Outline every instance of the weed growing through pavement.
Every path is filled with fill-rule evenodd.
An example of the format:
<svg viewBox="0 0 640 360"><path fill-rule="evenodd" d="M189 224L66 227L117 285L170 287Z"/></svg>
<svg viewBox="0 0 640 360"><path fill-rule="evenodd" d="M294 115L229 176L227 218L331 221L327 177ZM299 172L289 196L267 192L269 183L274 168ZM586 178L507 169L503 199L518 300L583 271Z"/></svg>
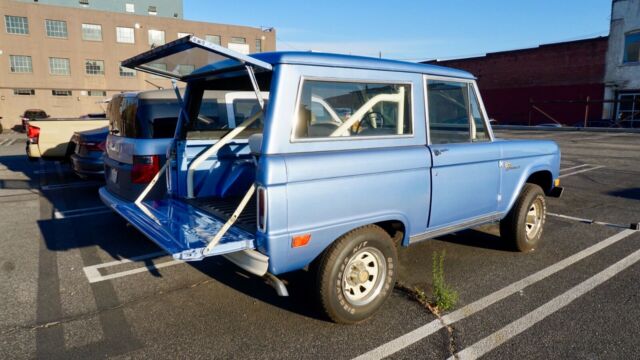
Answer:
<svg viewBox="0 0 640 360"><path fill-rule="evenodd" d="M449 285L445 283L444 274L444 261L446 252L444 250L440 253L436 252L433 253L432 262L432 275L433 303L435 305L439 312L447 311L455 307L458 299L458 293L449 287ZM418 294L419 297L425 297L424 292L420 292L423 294Z"/></svg>

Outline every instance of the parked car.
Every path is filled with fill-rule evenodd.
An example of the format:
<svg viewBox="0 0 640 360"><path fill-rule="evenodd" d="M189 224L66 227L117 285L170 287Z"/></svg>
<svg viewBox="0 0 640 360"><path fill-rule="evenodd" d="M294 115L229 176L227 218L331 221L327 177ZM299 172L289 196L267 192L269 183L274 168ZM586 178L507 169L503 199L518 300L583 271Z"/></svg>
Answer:
<svg viewBox="0 0 640 360"><path fill-rule="evenodd" d="M494 137L474 78L470 73L437 66L361 57L305 52L281 52L246 55L188 36L124 61L123 66L187 82L183 107L167 162L157 164L159 171L136 201L126 201L104 186L99 192L104 202L176 259L195 261L220 254L250 273L267 277L281 296L287 294L286 287L277 275L306 268L312 272L317 298L327 316L338 323L354 323L366 319L379 309L392 292L398 269L397 248L486 223L500 221L501 237L522 252L538 247L545 226L546 206L545 195L559 196L560 150L555 142L546 140L501 140ZM226 122L201 131L200 106L206 90L254 91L259 108L239 124L227 117ZM146 200L145 193L156 186L165 187L168 194L161 199ZM178 57L181 65L159 70L155 63L171 64ZM270 93L269 105L264 107L261 91ZM155 181L167 171L167 182ZM210 64L201 62L214 58L221 60Z"/></svg>
<svg viewBox="0 0 640 360"><path fill-rule="evenodd" d="M79 132L75 132L72 138L73 153L70 158L73 170L78 176L83 178L98 177L103 178L104 174L104 159L106 139L108 134L108 127L104 127L98 129Z"/></svg>
<svg viewBox="0 0 640 360"><path fill-rule="evenodd" d="M38 158L51 159L69 158L73 151L71 141L75 132L99 129L108 126L108 119L60 118L49 118L45 119L32 119L27 122L27 140L26 153L31 161Z"/></svg>
<svg viewBox="0 0 640 360"><path fill-rule="evenodd" d="M28 121L33 120L39 120L46 119L50 117L44 110L38 109L28 109L24 111L23 115L21 115L21 118L22 130L26 132L27 128L27 125Z"/></svg>
<svg viewBox="0 0 640 360"><path fill-rule="evenodd" d="M109 105L108 110L110 122L106 145L107 153L104 164L107 187L111 193L123 199L131 201L135 200L155 175L166 159L166 154L175 132L180 108L174 90L157 90L135 93L125 93L114 96ZM227 126L229 116L234 122L243 120L257 104L254 92L231 92L207 91L200 109L197 127L198 131L205 131L222 125ZM157 187L148 195L152 198L161 197L166 191L161 187Z"/></svg>

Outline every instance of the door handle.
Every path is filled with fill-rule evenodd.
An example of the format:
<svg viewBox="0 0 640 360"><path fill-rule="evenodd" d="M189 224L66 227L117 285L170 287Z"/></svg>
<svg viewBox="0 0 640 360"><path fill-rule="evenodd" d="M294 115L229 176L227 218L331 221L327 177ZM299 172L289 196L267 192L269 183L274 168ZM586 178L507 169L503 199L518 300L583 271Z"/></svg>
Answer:
<svg viewBox="0 0 640 360"><path fill-rule="evenodd" d="M445 149L435 149L434 151L434 155L438 156L444 153L445 152L446 152L450 149L443 148Z"/></svg>

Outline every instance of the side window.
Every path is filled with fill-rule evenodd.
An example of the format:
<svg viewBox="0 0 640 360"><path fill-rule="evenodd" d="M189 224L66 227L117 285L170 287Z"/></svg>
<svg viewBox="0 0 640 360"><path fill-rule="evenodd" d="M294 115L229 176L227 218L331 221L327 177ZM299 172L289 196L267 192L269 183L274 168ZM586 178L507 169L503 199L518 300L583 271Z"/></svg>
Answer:
<svg viewBox="0 0 640 360"><path fill-rule="evenodd" d="M470 103L471 111L471 115L473 119L473 122L471 122L471 141L476 142L481 142L490 141L490 138L480 106L479 99L477 95L476 91L473 86L469 83L469 87L471 95Z"/></svg>
<svg viewBox="0 0 640 360"><path fill-rule="evenodd" d="M411 101L411 86L404 84L386 84L343 82L334 82L307 80L303 84L293 137L297 139L312 138L345 137L376 136L405 135L412 134Z"/></svg>
<svg viewBox="0 0 640 360"><path fill-rule="evenodd" d="M472 85L464 82L436 80L427 80L429 123L431 144L475 142L490 140L484 121L479 102Z"/></svg>

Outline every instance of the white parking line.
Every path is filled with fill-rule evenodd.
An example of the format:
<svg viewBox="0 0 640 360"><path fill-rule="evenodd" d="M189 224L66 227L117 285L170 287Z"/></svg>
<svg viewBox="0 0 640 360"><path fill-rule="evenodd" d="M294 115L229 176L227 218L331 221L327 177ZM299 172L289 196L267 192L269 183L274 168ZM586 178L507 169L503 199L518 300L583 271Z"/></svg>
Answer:
<svg viewBox="0 0 640 360"><path fill-rule="evenodd" d="M487 353L541 321L566 306L595 288L630 266L640 261L640 249L631 254L590 278L584 281L567 291L529 313L499 330L459 352L456 357L452 356L448 360L459 359L475 359Z"/></svg>
<svg viewBox="0 0 640 360"><path fill-rule="evenodd" d="M11 140L8 144L8 146L12 145L17 141L19 140L15 138Z"/></svg>
<svg viewBox="0 0 640 360"><path fill-rule="evenodd" d="M62 211L54 211L54 219L64 219L85 216L94 215L103 213L107 213L111 212L111 209L104 206L99 206L95 207L85 208Z"/></svg>
<svg viewBox="0 0 640 360"><path fill-rule="evenodd" d="M564 168L560 169L560 172L572 170L588 166L592 166L588 164L583 164L581 165L575 166L568 168Z"/></svg>
<svg viewBox="0 0 640 360"><path fill-rule="evenodd" d="M625 230L608 238L585 249L537 272L507 286L442 317L442 321L437 319L410 332L386 343L356 358L357 360L372 359L380 359L391 355L419 341L440 330L446 325L450 325L474 314L518 292L523 289L540 281L597 252L629 236L636 232L633 230Z"/></svg>
<svg viewBox="0 0 640 360"><path fill-rule="evenodd" d="M558 177L561 178L586 172L602 168L606 167L604 166L594 166L594 167L587 169L577 171L566 174L563 174Z"/></svg>
<svg viewBox="0 0 640 360"><path fill-rule="evenodd" d="M59 184L45 185L41 187L41 190L56 190L72 188L86 187L90 187L99 185L103 184L100 182L96 182L85 181L81 182L76 182Z"/></svg>
<svg viewBox="0 0 640 360"><path fill-rule="evenodd" d="M121 277L156 269L164 268L182 263L184 262L180 260L173 260L157 264L146 265L142 267L124 271L107 275L101 275L99 269L103 268L150 259L157 258L168 254L165 252L157 252L119 260L118 260L100 264L84 267L83 270L89 282L94 283Z"/></svg>
<svg viewBox="0 0 640 360"><path fill-rule="evenodd" d="M10 139L6 139L1 141L0 142L0 146L3 146L12 140Z"/></svg>

